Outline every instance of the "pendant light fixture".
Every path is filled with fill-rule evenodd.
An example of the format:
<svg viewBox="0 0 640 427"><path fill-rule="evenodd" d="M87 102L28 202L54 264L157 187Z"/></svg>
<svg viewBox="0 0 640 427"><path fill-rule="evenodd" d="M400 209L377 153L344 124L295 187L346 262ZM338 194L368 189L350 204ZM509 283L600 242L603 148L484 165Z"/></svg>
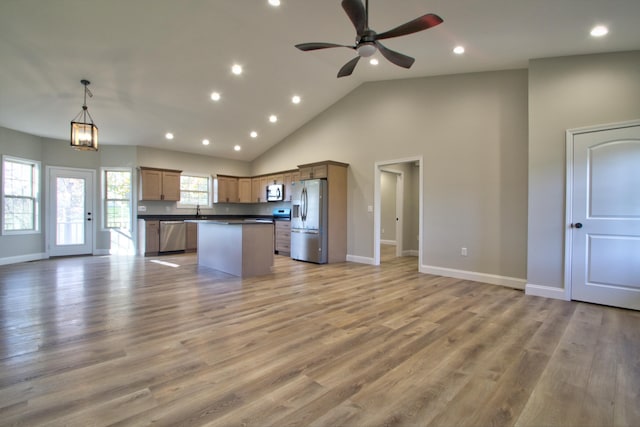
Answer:
<svg viewBox="0 0 640 427"><path fill-rule="evenodd" d="M71 139L70 146L77 150L92 151L98 151L98 127L95 125L86 105L87 94L90 97L94 96L88 88L90 82L84 79L80 81L84 86L84 102L81 110L71 122Z"/></svg>

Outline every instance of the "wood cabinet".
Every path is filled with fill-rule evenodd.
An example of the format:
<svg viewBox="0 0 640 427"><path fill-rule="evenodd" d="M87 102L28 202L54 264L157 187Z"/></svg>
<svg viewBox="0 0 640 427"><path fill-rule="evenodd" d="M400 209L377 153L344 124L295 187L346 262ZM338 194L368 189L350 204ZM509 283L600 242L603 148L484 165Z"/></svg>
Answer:
<svg viewBox="0 0 640 427"><path fill-rule="evenodd" d="M292 201L292 196L294 185L294 183L300 180L300 173L296 170L294 171L288 171L283 173L284 195L284 201Z"/></svg>
<svg viewBox="0 0 640 427"><path fill-rule="evenodd" d="M284 221L275 221L275 252L282 255L284 254L289 255L290 253L291 229L290 221L282 220Z"/></svg>
<svg viewBox="0 0 640 427"><path fill-rule="evenodd" d="M186 239L185 252L195 252L197 249L197 230L198 228L197 223L186 222Z"/></svg>
<svg viewBox="0 0 640 427"><path fill-rule="evenodd" d="M153 256L158 255L160 240L159 235L160 229L159 220L138 220L138 247L139 245L138 253L145 256Z"/></svg>
<svg viewBox="0 0 640 427"><path fill-rule="evenodd" d="M331 161L325 161L312 164L300 165L300 180L304 179L327 178L327 184L327 256L328 263L342 262L346 261L347 244L347 172L348 164Z"/></svg>
<svg viewBox="0 0 640 427"><path fill-rule="evenodd" d="M266 195L266 191L267 185L272 183L274 181L270 180L270 176L261 176L252 178L252 203L267 203Z"/></svg>
<svg viewBox="0 0 640 427"><path fill-rule="evenodd" d="M146 201L151 200L180 201L180 179L181 171L174 170L140 167L140 187L139 200Z"/></svg>
<svg viewBox="0 0 640 427"><path fill-rule="evenodd" d="M315 164L300 166L299 169L300 179L303 180L307 179L311 179L328 178L328 166L325 162L320 164Z"/></svg>
<svg viewBox="0 0 640 427"><path fill-rule="evenodd" d="M252 178L238 178L238 198L240 203L252 203Z"/></svg>
<svg viewBox="0 0 640 427"><path fill-rule="evenodd" d="M224 176L218 175L216 179L217 179L218 192L217 199L214 201L217 203L235 203L239 202L238 189L238 177Z"/></svg>
<svg viewBox="0 0 640 427"><path fill-rule="evenodd" d="M251 199L252 203L259 203L260 201L261 195L262 193L260 189L260 177L255 177L253 178L252 179L252 195Z"/></svg>

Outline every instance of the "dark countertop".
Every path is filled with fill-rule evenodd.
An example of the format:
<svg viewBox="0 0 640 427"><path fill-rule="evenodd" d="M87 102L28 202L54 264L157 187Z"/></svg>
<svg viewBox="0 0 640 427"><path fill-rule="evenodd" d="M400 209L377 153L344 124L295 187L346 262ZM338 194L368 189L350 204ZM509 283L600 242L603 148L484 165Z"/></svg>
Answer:
<svg viewBox="0 0 640 427"><path fill-rule="evenodd" d="M210 220L225 221L232 220L259 219L273 220L273 215L216 215L204 214L197 217L194 215L174 215L176 214L169 215L145 214L143 215L137 215L137 219L142 220L155 220L168 221L191 220Z"/></svg>
<svg viewBox="0 0 640 427"><path fill-rule="evenodd" d="M207 224L230 225L234 225L257 224L273 224L274 221L272 219L262 218L250 218L246 219L225 219L227 220L219 219L198 219L186 220L184 221L199 224Z"/></svg>

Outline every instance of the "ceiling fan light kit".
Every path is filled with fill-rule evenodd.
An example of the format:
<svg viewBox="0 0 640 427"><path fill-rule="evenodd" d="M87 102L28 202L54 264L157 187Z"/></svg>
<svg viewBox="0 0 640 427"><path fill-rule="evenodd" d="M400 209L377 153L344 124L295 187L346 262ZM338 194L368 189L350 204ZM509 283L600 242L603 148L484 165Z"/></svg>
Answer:
<svg viewBox="0 0 640 427"><path fill-rule="evenodd" d="M344 47L356 50L358 56L345 64L339 71L337 77L342 77L351 75L361 57L371 57L377 50L389 61L398 66L409 69L413 64L415 59L385 47L379 40L392 38L410 34L428 29L443 23L442 18L434 14L426 14L383 33L377 33L368 27L368 0L363 4L361 0L342 0L342 6L356 30L356 44L353 46L330 43L316 42L298 44L295 47L303 51L309 51L337 47Z"/></svg>

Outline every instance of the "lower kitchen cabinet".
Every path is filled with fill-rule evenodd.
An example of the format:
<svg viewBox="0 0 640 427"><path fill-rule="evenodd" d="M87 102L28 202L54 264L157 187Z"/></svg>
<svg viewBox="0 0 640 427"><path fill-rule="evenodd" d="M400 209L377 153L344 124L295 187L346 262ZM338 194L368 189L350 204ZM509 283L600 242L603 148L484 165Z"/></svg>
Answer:
<svg viewBox="0 0 640 427"><path fill-rule="evenodd" d="M138 242L139 248L138 252L142 255L147 256L153 256L158 255L160 247L160 221L156 220L138 220Z"/></svg>
<svg viewBox="0 0 640 427"><path fill-rule="evenodd" d="M290 255L290 248L291 232L290 221L275 221L275 252L282 255Z"/></svg>
<svg viewBox="0 0 640 427"><path fill-rule="evenodd" d="M186 245L185 252L197 252L197 238L198 234L197 233L198 227L196 223L191 223L187 222L186 227Z"/></svg>

